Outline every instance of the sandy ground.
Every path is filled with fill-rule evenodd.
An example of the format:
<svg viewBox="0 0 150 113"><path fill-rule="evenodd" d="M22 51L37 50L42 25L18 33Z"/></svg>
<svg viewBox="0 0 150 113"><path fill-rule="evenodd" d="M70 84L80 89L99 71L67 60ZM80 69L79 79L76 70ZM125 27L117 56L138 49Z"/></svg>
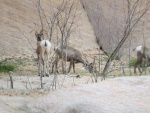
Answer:
<svg viewBox="0 0 150 113"><path fill-rule="evenodd" d="M78 78L71 77L66 76L63 86L59 85L56 90L48 89L53 78L53 77L45 78L43 79L44 85L44 89L42 90L36 89L39 88L39 78L35 76L29 77L29 81L32 83L32 90L31 90L29 86L27 90L23 84L21 87L21 81L26 81L27 77L23 76L21 77L15 76L14 79L19 84L14 85L15 90L11 90L3 86L8 86L4 83L8 83L4 80L7 80L6 77L1 77L0 82L1 87L0 92L0 113L150 113L150 107L149 109L150 101L150 76L143 76L121 77L108 79L104 81L96 83L91 83L86 84L89 77L84 77ZM62 84L62 80L64 79L64 76L58 76L59 84ZM73 78L74 78L74 84L73 84ZM32 79L36 83L33 83Z"/></svg>

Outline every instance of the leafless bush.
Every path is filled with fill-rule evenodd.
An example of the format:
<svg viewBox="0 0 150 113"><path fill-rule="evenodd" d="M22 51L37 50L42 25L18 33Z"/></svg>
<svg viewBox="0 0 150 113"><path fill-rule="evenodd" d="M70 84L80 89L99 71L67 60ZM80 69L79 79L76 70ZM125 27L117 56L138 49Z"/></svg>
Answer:
<svg viewBox="0 0 150 113"><path fill-rule="evenodd" d="M119 51L126 41L129 37L131 33L133 33L139 24L142 20L141 18L146 14L149 9L150 5L150 1L146 0L124 0L117 2L119 1L113 0L114 1L104 0L100 1L96 0L91 1L89 0L83 1L85 0L81 0L83 7L84 8L85 8L89 16L90 22L93 24L96 37L97 37L99 45L103 46L104 50L111 54L102 73L105 79L105 74L106 74L109 67L110 62L115 58L116 54L120 55L122 51ZM128 54L127 51L126 54Z"/></svg>
<svg viewBox="0 0 150 113"><path fill-rule="evenodd" d="M74 32L78 26L77 27L76 22L80 19L78 18L80 14L78 12L77 14L78 5L79 1L77 0L76 1L72 0L65 0L59 1L57 5L54 7L51 6L51 0L50 3L50 7L49 5L50 10L48 11L45 11L43 7L42 6L42 1L40 0L36 3L35 1L31 0L33 4L34 4L37 9L38 15L39 15L39 19L41 24L41 29L45 29L47 31L46 36L52 43L53 45L53 42L57 43L58 46L58 43L62 45L66 45L66 47L69 43L68 41L71 34L74 33ZM64 62L62 62L62 71L64 71ZM65 61L65 65L66 67L66 63ZM47 14L46 12L47 12L49 13ZM53 61L49 62L52 63L52 62ZM56 73L55 75L57 76ZM56 76L55 78L57 78Z"/></svg>

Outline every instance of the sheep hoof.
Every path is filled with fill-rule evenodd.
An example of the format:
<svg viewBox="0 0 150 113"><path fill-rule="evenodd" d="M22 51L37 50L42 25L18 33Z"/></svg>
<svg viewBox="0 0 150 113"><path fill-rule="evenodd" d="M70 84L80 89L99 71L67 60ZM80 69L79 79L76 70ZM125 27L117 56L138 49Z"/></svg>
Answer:
<svg viewBox="0 0 150 113"><path fill-rule="evenodd" d="M80 78L80 75L77 75L76 78Z"/></svg>
<svg viewBox="0 0 150 113"><path fill-rule="evenodd" d="M46 77L49 77L49 74L46 74Z"/></svg>
<svg viewBox="0 0 150 113"><path fill-rule="evenodd" d="M63 71L63 74L67 74L67 72L65 71Z"/></svg>

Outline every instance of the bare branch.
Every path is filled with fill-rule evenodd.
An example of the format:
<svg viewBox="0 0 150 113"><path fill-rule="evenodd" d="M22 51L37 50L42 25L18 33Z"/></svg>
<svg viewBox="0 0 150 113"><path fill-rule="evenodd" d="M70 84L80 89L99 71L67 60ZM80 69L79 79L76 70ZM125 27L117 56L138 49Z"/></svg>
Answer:
<svg viewBox="0 0 150 113"><path fill-rule="evenodd" d="M106 77L107 70L109 67L110 62L112 61L117 53L125 42L134 28L141 19L149 9L150 7L150 2L147 2L145 10L138 16L140 17L137 17L137 18L133 20L133 17L134 19L136 12L137 7L138 9L138 5L140 1L141 0L137 0L134 4L132 8L131 5L131 1L129 0L127 0L128 6L128 15L126 23L126 26L124 30L124 34L121 40L115 49L110 56L108 60L102 73L103 77L102 80L104 79L105 81L105 75Z"/></svg>
<svg viewBox="0 0 150 113"><path fill-rule="evenodd" d="M21 32L21 33L27 40L31 46L34 51L35 49L31 43L28 39L28 38L23 32L23 30L22 32L20 28L17 29Z"/></svg>

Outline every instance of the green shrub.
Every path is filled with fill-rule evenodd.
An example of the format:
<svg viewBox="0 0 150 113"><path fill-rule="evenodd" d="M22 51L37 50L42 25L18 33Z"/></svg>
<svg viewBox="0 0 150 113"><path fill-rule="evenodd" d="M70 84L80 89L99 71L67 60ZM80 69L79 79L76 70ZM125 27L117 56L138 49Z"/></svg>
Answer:
<svg viewBox="0 0 150 113"><path fill-rule="evenodd" d="M135 57L131 57L129 61L129 67L135 66L134 65L137 59ZM146 61L142 61L141 65L139 66L144 67L150 67L150 62Z"/></svg>
<svg viewBox="0 0 150 113"><path fill-rule="evenodd" d="M5 72L14 71L17 67L17 65L16 64L12 62L7 60L7 59L0 61L0 72Z"/></svg>
<svg viewBox="0 0 150 113"><path fill-rule="evenodd" d="M117 53L114 57L114 60L120 60L120 57ZM109 53L107 53L107 56L109 56L105 59L106 61L110 58L111 54Z"/></svg>
<svg viewBox="0 0 150 113"><path fill-rule="evenodd" d="M150 67L150 62L146 61L142 61L141 67Z"/></svg>
<svg viewBox="0 0 150 113"><path fill-rule="evenodd" d="M24 59L18 58L20 59L16 59L16 63L19 65L23 65L25 61L25 59Z"/></svg>
<svg viewBox="0 0 150 113"><path fill-rule="evenodd" d="M129 67L135 66L134 65L137 59L135 57L131 57L129 61Z"/></svg>
<svg viewBox="0 0 150 113"><path fill-rule="evenodd" d="M115 60L120 60L120 56L118 54L116 55L115 56Z"/></svg>

